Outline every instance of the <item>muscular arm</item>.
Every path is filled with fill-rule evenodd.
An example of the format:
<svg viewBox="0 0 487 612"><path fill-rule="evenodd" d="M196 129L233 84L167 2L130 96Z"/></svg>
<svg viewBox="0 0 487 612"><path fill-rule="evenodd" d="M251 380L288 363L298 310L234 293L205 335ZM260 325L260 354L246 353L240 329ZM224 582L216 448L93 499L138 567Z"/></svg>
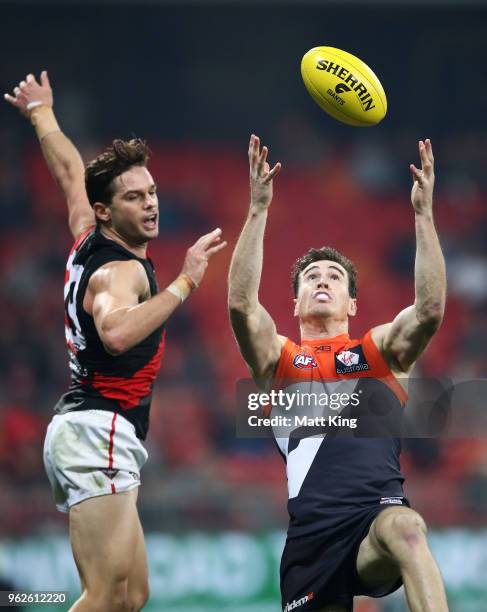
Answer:
<svg viewBox="0 0 487 612"><path fill-rule="evenodd" d="M48 167L53 177L59 186L65 198L67 206L69 227L75 239L87 229L95 224L95 216L86 193L84 176L85 176L84 164L79 153L73 144L62 131L54 131L49 133L40 140L41 148ZM33 110L31 118L38 134L55 117L51 108L41 106Z"/></svg>
<svg viewBox="0 0 487 612"><path fill-rule="evenodd" d="M73 144L60 129L53 111L53 95L45 70L41 75L39 84L31 73L14 90L15 97L6 94L5 98L22 113L25 117L29 118L36 131L44 157L50 171L63 193L67 204L69 227L75 239L83 232L95 223L95 216L86 194L84 178L85 174L84 165L79 153Z"/></svg>
<svg viewBox="0 0 487 612"><path fill-rule="evenodd" d="M113 355L119 355L129 350L149 336L168 319L175 310L202 281L210 258L226 246L226 242L221 242L221 229L217 229L200 237L193 246L188 249L181 273L166 289L150 298L150 290L146 273L141 263L136 260L110 262L99 268L90 278L82 307L93 316L96 328L107 352Z"/></svg>
<svg viewBox="0 0 487 612"><path fill-rule="evenodd" d="M399 313L392 323L380 326L373 330L373 337L394 371L401 373L408 373L440 325L443 317L446 298L446 278L445 263L433 219L432 200L434 182L433 159L431 144L429 140L424 143L420 142L420 152L422 164L422 171L411 166L414 182L412 193L412 199L415 215L416 243L415 278L415 303Z"/></svg>
<svg viewBox="0 0 487 612"><path fill-rule="evenodd" d="M98 334L108 353L115 355L119 355L129 350L146 338L165 322L181 302L179 298L166 290L142 302L149 293L148 280L143 266L136 260L121 262L117 261L104 265L95 272L90 279L85 300L85 308L93 317Z"/></svg>
<svg viewBox="0 0 487 612"><path fill-rule="evenodd" d="M249 149L251 193L251 203L249 213L233 254L229 274L229 294L228 298L231 324L241 352L255 379L270 379L279 358L284 338L278 335L274 322L267 311L259 302L258 296L263 260L263 242L268 210L272 197L272 179L279 172L280 164L276 164L271 172L266 161L267 151L265 147L259 155L259 138L252 136Z"/></svg>
<svg viewBox="0 0 487 612"><path fill-rule="evenodd" d="M275 324L266 309L259 303L258 295L263 259L263 238L267 215L267 211L251 210L238 241L232 258L229 275L229 307L231 324L241 352L254 377L261 379L271 375L280 355L282 344L281 338L277 333Z"/></svg>

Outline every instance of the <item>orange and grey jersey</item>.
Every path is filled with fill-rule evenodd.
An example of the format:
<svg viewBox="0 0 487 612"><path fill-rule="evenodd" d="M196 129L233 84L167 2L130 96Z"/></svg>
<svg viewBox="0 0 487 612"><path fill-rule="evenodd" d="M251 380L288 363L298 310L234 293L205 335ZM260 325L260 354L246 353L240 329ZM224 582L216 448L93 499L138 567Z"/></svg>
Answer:
<svg viewBox="0 0 487 612"><path fill-rule="evenodd" d="M120 413L134 425L137 437L143 439L147 436L152 389L163 356L165 331L162 325L141 342L121 355L114 356L107 353L99 336L92 316L83 309L83 301L90 277L99 268L108 262L136 260L141 263L147 275L151 297L158 292L153 266L150 259L139 258L119 244L104 237L98 229L93 228L81 235L71 250L66 267L64 295L65 303L65 331L71 374L71 382L68 392L61 397L55 408L55 412L62 414L69 411L97 409Z"/></svg>
<svg viewBox="0 0 487 612"><path fill-rule="evenodd" d="M330 403L326 403L327 426L339 417L342 422L356 423L356 430L347 427L307 429L305 433L296 427L284 437L279 437L279 432L274 429L277 445L286 462L289 495L288 508L290 519L288 538L310 535L318 531L346 526L346 517L369 504L403 504L404 495L402 487L404 478L400 470L401 443L396 432L407 396L399 381L395 378L374 342L370 330L363 338L352 340L345 334L335 337L316 340L303 340L301 346L287 339L281 353L273 385L287 393L302 394L320 389L330 399L335 391L347 391L335 396L348 398L346 402L339 403L330 412Z"/></svg>

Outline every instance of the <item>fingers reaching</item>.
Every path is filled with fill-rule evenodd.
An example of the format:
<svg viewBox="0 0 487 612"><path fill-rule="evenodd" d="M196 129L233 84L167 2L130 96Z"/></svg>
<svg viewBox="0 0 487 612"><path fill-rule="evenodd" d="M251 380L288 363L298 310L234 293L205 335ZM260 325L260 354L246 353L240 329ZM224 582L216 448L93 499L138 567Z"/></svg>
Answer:
<svg viewBox="0 0 487 612"><path fill-rule="evenodd" d="M421 161L422 165L424 165L427 161L427 156L426 149L424 141L420 140L418 143L419 154Z"/></svg>
<svg viewBox="0 0 487 612"><path fill-rule="evenodd" d="M222 230L219 228L217 228L211 232L200 237L196 242L194 246L196 248L201 248L204 250L215 241L219 241L221 238Z"/></svg>
<svg viewBox="0 0 487 612"><path fill-rule="evenodd" d="M421 169L418 169L414 164L410 164L410 170L412 175L413 181L417 182L421 186L423 186L425 179L429 179L433 177L434 165L434 160L431 141L429 138L424 141L422 140L418 141L418 147L421 164Z"/></svg>
<svg viewBox="0 0 487 612"><path fill-rule="evenodd" d="M199 238L194 245L189 248L187 252L182 272L190 277L198 287L205 273L209 261L212 256L220 251L227 246L227 241L221 242L221 236L222 232L220 228L216 228L215 230Z"/></svg>
<svg viewBox="0 0 487 612"><path fill-rule="evenodd" d="M15 106L16 98L6 93L4 95L4 99L8 102L14 106Z"/></svg>
<svg viewBox="0 0 487 612"><path fill-rule="evenodd" d="M21 108L22 106L27 104L27 100L25 96L17 86L14 90L15 97L9 94L5 93L3 98L13 106L17 108Z"/></svg>
<svg viewBox="0 0 487 612"><path fill-rule="evenodd" d="M260 148L260 140L258 136L252 134L250 138L249 149L250 171L254 176L262 178L264 183L265 184L269 183L279 172L281 168L281 164L278 162L269 172L269 165L267 161L267 157L269 151L267 146L263 146L261 151Z"/></svg>
<svg viewBox="0 0 487 612"><path fill-rule="evenodd" d="M420 157L422 166L422 170L427 174L430 174L432 170L434 161L432 150L431 139L427 139L424 141L420 140L418 144Z"/></svg>
<svg viewBox="0 0 487 612"><path fill-rule="evenodd" d="M280 172L281 168L281 163L277 162L270 172L265 176L264 181L266 184L273 180L274 177Z"/></svg>
<svg viewBox="0 0 487 612"><path fill-rule="evenodd" d="M259 176L262 175L263 171L265 168L265 164L267 157L268 151L268 147L264 146L259 156L257 165L257 169Z"/></svg>
<svg viewBox="0 0 487 612"><path fill-rule="evenodd" d="M255 166L256 161L259 153L259 147L260 141L258 137L253 134L252 134L250 138L249 147L249 159L251 163L251 167Z"/></svg>
<svg viewBox="0 0 487 612"><path fill-rule="evenodd" d="M209 250L215 247L215 245L219 244L221 240L222 236L222 232L220 228L218 228L205 237L204 241L201 244L205 253L208 253Z"/></svg>
<svg viewBox="0 0 487 612"><path fill-rule="evenodd" d="M227 246L227 241L220 242L221 243L211 247L206 250L206 255L209 257L218 252Z"/></svg>
<svg viewBox="0 0 487 612"><path fill-rule="evenodd" d="M420 186L421 185L423 184L423 171L418 169L414 164L410 164L410 169L412 176L414 182L418 182Z"/></svg>
<svg viewBox="0 0 487 612"><path fill-rule="evenodd" d="M194 246L202 250L204 255L208 257L221 250L227 245L227 241L221 242L222 232L221 228L216 228L216 229L200 238Z"/></svg>
<svg viewBox="0 0 487 612"><path fill-rule="evenodd" d="M34 107L42 105L53 107L53 97L46 71L42 71L40 78L40 82L37 81L33 73L26 74L25 80L22 80L13 90L13 96L9 94L4 94L4 99L13 106L17 108L24 116L29 117L31 111Z"/></svg>
<svg viewBox="0 0 487 612"><path fill-rule="evenodd" d="M48 76L48 74L46 70L43 70L41 73L40 77L41 85L44 86L50 87L50 82Z"/></svg>

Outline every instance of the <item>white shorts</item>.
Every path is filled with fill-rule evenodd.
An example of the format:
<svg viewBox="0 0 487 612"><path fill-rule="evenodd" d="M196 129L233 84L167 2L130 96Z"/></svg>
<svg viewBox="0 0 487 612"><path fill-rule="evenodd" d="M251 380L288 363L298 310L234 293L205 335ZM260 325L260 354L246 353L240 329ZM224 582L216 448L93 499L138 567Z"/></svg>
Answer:
<svg viewBox="0 0 487 612"><path fill-rule="evenodd" d="M136 436L134 426L120 414L102 410L69 411L68 413L54 416L48 427L44 445L44 462L46 471L52 487L57 508L62 512L68 512L70 507L88 498L127 491L140 485L140 470L147 460L148 455L140 440Z"/></svg>

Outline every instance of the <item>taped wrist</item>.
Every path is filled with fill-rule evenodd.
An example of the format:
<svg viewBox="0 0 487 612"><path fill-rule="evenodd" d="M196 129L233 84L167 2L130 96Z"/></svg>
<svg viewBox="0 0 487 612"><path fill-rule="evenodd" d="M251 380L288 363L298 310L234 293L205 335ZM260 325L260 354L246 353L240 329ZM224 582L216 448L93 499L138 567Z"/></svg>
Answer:
<svg viewBox="0 0 487 612"><path fill-rule="evenodd" d="M61 130L55 116L52 108L48 106L31 102L30 104L32 109L30 115L31 122L36 131L39 141L41 141L48 135L55 132L60 132Z"/></svg>
<svg viewBox="0 0 487 612"><path fill-rule="evenodd" d="M188 275L184 274L180 274L166 289L168 291L180 300L181 304L185 301L192 291L194 291L198 286Z"/></svg>

